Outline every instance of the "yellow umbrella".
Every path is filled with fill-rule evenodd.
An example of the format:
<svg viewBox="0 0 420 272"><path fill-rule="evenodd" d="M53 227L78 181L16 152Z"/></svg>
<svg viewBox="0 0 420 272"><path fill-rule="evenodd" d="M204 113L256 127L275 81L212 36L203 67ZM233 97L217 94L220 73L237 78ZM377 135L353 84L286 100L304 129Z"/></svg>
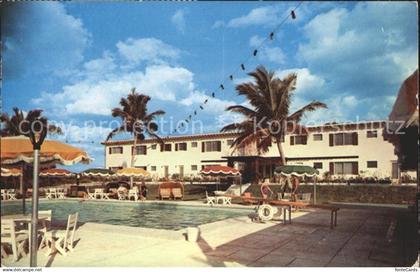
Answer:
<svg viewBox="0 0 420 272"><path fill-rule="evenodd" d="M150 177L150 173L145 170L142 168L123 168L125 169L121 169L116 172L116 175L122 177L139 177L143 178L146 177Z"/></svg>
<svg viewBox="0 0 420 272"><path fill-rule="evenodd" d="M85 151L67 144L52 140L45 140L40 149L40 159L41 163L49 162L53 162L65 165L71 165L79 162L88 163L92 160ZM14 137L1 137L1 164L15 164L20 162L33 163L33 146L28 137L22 136L18 136Z"/></svg>

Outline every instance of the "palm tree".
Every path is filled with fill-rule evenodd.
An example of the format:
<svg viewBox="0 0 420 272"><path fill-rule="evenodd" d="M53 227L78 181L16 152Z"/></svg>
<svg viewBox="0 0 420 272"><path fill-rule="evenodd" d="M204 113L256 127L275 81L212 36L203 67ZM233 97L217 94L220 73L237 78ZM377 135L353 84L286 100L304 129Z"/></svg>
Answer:
<svg viewBox="0 0 420 272"><path fill-rule="evenodd" d="M222 132L227 132L236 131L240 133L231 146L235 148L242 147L255 143L257 148L258 153L264 153L268 151L274 138L277 145L281 159L281 164L285 166L286 162L282 144L282 140L287 132L292 132L298 129L305 132L305 128L299 124L305 113L321 108L327 108L326 104L316 101L310 103L293 113L289 115L290 104L292 95L296 85L297 75L293 73L282 79L276 77L273 71L268 72L263 66L259 66L254 72L248 74L254 78L255 82L250 82L237 85L236 89L239 95L244 95L247 99L253 109L240 105L229 106L226 110L244 115L246 119L239 123L233 123L226 126L221 129Z"/></svg>
<svg viewBox="0 0 420 272"><path fill-rule="evenodd" d="M156 133L158 129L158 125L154 121L155 117L165 114L161 109L148 114L147 105L151 98L149 96L137 93L135 88L133 88L128 96L120 99L120 107L114 108L112 111L112 116L121 118L123 122L121 126L116 128L110 132L106 140L110 140L116 134L124 132L130 132L133 136L133 145L131 161L131 167L134 167L135 153L138 141L139 140L141 141L145 139L145 134L157 139L162 143L162 140ZM132 187L133 180L131 177L130 181Z"/></svg>
<svg viewBox="0 0 420 272"><path fill-rule="evenodd" d="M62 129L54 125L49 125L47 118L42 116L42 110L37 109L29 111L26 115L20 110L16 107L13 108L14 115L10 116L6 113L2 113L0 116L0 122L3 124L0 130L0 134L2 137L9 136L18 136L23 135L29 137L29 127L35 120L39 120L38 124L42 123L42 125L46 128L45 132L49 132L51 134L62 134Z"/></svg>

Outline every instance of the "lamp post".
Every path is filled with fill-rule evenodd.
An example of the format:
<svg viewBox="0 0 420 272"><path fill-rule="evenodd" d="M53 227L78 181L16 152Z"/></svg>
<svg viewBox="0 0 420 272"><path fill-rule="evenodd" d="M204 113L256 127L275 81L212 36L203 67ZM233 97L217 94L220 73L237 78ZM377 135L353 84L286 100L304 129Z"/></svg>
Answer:
<svg viewBox="0 0 420 272"><path fill-rule="evenodd" d="M41 146L46 136L47 131L47 127L45 119L37 118L30 124L31 128L29 131L29 137L33 146L34 153L33 164L33 177L32 208L31 229L30 238L31 242L30 255L30 267L37 267L37 251L38 247L37 238L38 211L38 207L39 193L38 189L39 179L39 158Z"/></svg>

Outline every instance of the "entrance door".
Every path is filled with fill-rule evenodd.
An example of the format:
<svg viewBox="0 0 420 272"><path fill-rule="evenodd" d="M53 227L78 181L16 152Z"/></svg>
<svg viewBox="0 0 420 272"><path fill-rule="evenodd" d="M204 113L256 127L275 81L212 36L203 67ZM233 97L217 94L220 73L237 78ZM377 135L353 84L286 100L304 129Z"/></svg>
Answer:
<svg viewBox="0 0 420 272"><path fill-rule="evenodd" d="M392 179L399 179L399 167L398 162L394 161L392 163Z"/></svg>
<svg viewBox="0 0 420 272"><path fill-rule="evenodd" d="M169 177L169 166L164 166L164 177L167 178Z"/></svg>
<svg viewBox="0 0 420 272"><path fill-rule="evenodd" d="M179 177L181 180L184 176L184 167L185 166L181 165L179 167Z"/></svg>

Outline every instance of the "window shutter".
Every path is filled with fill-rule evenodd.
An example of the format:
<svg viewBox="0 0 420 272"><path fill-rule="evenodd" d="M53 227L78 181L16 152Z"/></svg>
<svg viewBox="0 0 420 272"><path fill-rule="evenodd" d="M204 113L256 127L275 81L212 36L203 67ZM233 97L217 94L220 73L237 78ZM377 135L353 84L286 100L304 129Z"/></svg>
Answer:
<svg viewBox="0 0 420 272"><path fill-rule="evenodd" d="M164 149L164 144L160 144L160 149L162 153Z"/></svg>
<svg viewBox="0 0 420 272"><path fill-rule="evenodd" d="M329 164L329 169L330 175L334 175L334 164L335 163L331 162Z"/></svg>
<svg viewBox="0 0 420 272"><path fill-rule="evenodd" d="M294 145L294 136L290 136L290 145Z"/></svg>
<svg viewBox="0 0 420 272"><path fill-rule="evenodd" d="M175 151L178 151L178 143L176 143L175 146Z"/></svg>
<svg viewBox="0 0 420 272"><path fill-rule="evenodd" d="M307 143L307 136L303 136L303 144L306 145Z"/></svg>
<svg viewBox="0 0 420 272"><path fill-rule="evenodd" d="M353 162L352 165L352 174L357 175L358 173L358 162Z"/></svg>
<svg viewBox="0 0 420 272"><path fill-rule="evenodd" d="M217 141L217 151L221 151L221 141Z"/></svg>
<svg viewBox="0 0 420 272"><path fill-rule="evenodd" d="M109 154L112 154L111 149L111 147L109 147Z"/></svg>
<svg viewBox="0 0 420 272"><path fill-rule="evenodd" d="M202 152L205 152L205 142L202 142Z"/></svg>
<svg viewBox="0 0 420 272"><path fill-rule="evenodd" d="M329 134L329 146L334 146L334 134Z"/></svg>
<svg viewBox="0 0 420 272"><path fill-rule="evenodd" d="M358 145L358 133L356 132L355 131L352 135L353 139L352 137L352 141L353 145Z"/></svg>

